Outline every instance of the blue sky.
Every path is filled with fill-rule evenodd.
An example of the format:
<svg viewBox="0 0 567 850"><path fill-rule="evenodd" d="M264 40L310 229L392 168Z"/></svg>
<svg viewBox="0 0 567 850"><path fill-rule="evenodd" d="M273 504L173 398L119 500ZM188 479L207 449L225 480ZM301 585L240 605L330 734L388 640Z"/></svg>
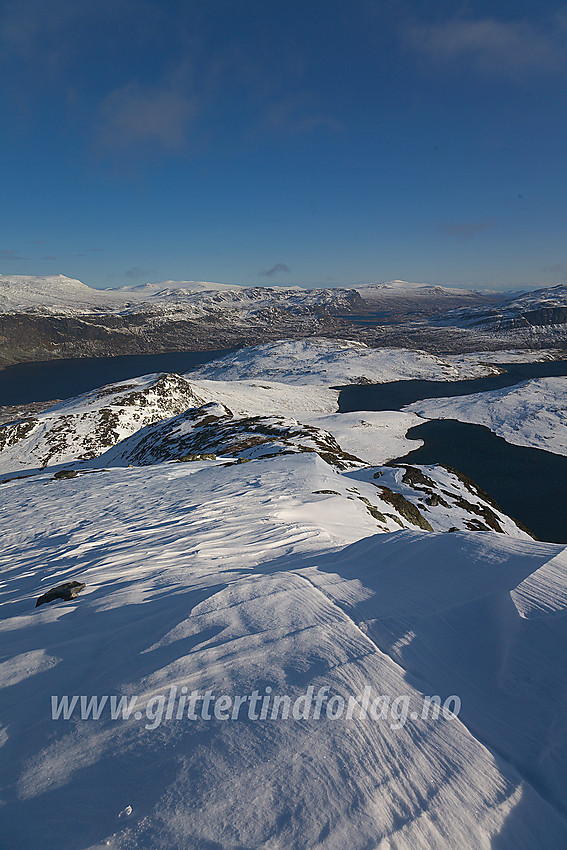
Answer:
<svg viewBox="0 0 567 850"><path fill-rule="evenodd" d="M20 0L0 3L0 158L0 274L65 274L100 288L168 279L210 280L230 283L332 286L393 279L510 288L531 284L552 284L567 280L566 193L567 5L547 2L429 2L413 0L202 0L195 2L140 0Z"/></svg>

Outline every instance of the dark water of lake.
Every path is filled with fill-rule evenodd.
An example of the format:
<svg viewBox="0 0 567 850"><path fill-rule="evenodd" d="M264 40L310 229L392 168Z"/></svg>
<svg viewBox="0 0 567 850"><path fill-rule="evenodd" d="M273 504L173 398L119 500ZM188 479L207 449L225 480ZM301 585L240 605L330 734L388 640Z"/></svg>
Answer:
<svg viewBox="0 0 567 850"><path fill-rule="evenodd" d="M111 383L142 375L158 372L171 372L182 373L226 354L234 349L214 351L180 352L144 355L127 355L112 357L67 359L17 364L0 370L0 406L24 404L36 401L48 401L54 399L66 399Z"/></svg>
<svg viewBox="0 0 567 850"><path fill-rule="evenodd" d="M450 420L432 420L412 428L406 433L409 439L424 440L423 446L396 460L414 464L444 464L465 473L494 498L505 513L522 522L541 540L567 544L567 457L536 449L513 445L495 435L487 427Z"/></svg>
<svg viewBox="0 0 567 850"><path fill-rule="evenodd" d="M450 381L406 380L380 384L364 385L350 385L341 388L339 399L339 412L350 412L364 410L398 410L411 403L428 398L459 396L503 388L531 378L567 376L567 360L532 363L498 364L506 371L501 374L470 380Z"/></svg>
<svg viewBox="0 0 567 850"><path fill-rule="evenodd" d="M482 426L462 423L452 420L432 420L409 430L408 438L425 440L425 445L404 457L404 462L420 464L444 464L465 473L498 502L504 512L521 521L543 541L567 543L567 458L540 450L512 445ZM340 412L371 410L398 410L408 404L427 398L458 396L504 388L531 378L567 376L567 360L532 363L501 364L506 370L503 374L472 380L451 382L412 380L376 385L354 385L342 388L339 399Z"/></svg>

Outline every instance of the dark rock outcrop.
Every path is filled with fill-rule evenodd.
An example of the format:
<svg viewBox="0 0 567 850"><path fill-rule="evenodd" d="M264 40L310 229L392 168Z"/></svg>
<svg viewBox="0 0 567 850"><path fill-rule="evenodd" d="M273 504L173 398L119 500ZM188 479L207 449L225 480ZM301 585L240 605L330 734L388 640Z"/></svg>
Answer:
<svg viewBox="0 0 567 850"><path fill-rule="evenodd" d="M37 599L35 608L43 604L51 602L57 599L61 599L65 601L69 601L75 598L82 590L86 585L83 583L76 581L72 581L70 582L66 582L51 589Z"/></svg>

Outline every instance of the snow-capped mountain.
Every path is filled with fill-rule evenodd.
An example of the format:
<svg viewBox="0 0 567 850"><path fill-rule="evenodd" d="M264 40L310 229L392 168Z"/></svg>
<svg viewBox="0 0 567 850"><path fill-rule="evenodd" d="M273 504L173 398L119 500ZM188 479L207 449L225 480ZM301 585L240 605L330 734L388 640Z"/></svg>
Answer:
<svg viewBox="0 0 567 850"><path fill-rule="evenodd" d="M410 304L417 302L429 302L440 310L447 309L458 304L466 305L468 303L477 304L479 300L479 294L485 297L487 301L491 299L499 302L505 299L504 293L496 291L486 290L479 291L460 287L442 286L397 280L387 281L388 282L357 285L352 288L359 292L367 303L376 309L391 306L391 302L396 302L401 309L403 302Z"/></svg>
<svg viewBox="0 0 567 850"><path fill-rule="evenodd" d="M407 332L416 321L420 342L409 347L423 347L424 320L444 310L464 305L493 305L499 299L496 295L451 288L424 286L397 281L360 287L308 289L297 286L237 286L195 281L166 281L101 290L95 289L61 275L34 277L16 275L0 277L0 366L21 361L67 357L229 348L284 338L303 338L315 335L339 338L354 338L374 343L386 333L389 346L408 346ZM392 324L380 329L372 319L369 325L357 320L381 310ZM439 330L426 332L434 335L436 351ZM462 339L457 350L463 350Z"/></svg>
<svg viewBox="0 0 567 850"><path fill-rule="evenodd" d="M150 310L166 311L170 308L177 311L181 308L206 311L208 307L221 305L245 309L254 306L256 310L283 304L293 308L304 306L331 306L337 309L347 309L353 306L364 307L364 302L354 289L304 289L300 287L250 286L227 285L209 282L171 281L122 287L115 289L96 289L63 275L42 276L0 275L0 313L9 313L30 311L69 315L76 311L83 313L90 310L115 312Z"/></svg>
<svg viewBox="0 0 567 850"><path fill-rule="evenodd" d="M142 298L147 297L154 297L162 295L169 295L175 292L188 293L210 291L237 290L241 288L240 285L201 281L183 281L167 280L154 283L138 284L119 287L115 291L119 293L134 293ZM113 290L104 290L112 292Z"/></svg>
<svg viewBox="0 0 567 850"><path fill-rule="evenodd" d="M104 308L114 311L140 305L150 306L158 304L164 308L168 303L193 305L210 303L245 304L256 303L258 307L289 301L291 306L307 305L332 306L338 310L355 306L362 309L372 305L379 298L455 298L461 303L479 300L479 294L469 290L396 281L380 284L371 284L345 288L305 289L299 286L247 286L199 281L166 281L125 286L113 289L96 289L60 274L47 276L0 275L0 313L40 310L69 312Z"/></svg>
<svg viewBox="0 0 567 850"><path fill-rule="evenodd" d="M65 312L71 310L85 311L122 303L125 299L114 292L94 289L77 280L61 275L37 276L13 275L8 276L0 275L0 313L16 313L30 310L43 309Z"/></svg>

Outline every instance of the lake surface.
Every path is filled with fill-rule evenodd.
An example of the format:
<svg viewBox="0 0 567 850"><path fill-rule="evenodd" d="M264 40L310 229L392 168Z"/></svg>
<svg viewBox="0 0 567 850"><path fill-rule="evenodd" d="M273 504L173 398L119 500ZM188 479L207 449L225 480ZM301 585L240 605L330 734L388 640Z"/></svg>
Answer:
<svg viewBox="0 0 567 850"><path fill-rule="evenodd" d="M485 427L451 420L432 420L412 428L407 433L408 438L424 440L423 446L394 461L415 464L442 464L463 472L494 498L504 512L527 526L540 540L567 544L567 458L541 450L509 444Z"/></svg>
<svg viewBox="0 0 567 850"><path fill-rule="evenodd" d="M339 412L350 412L364 410L398 410L407 405L428 398L458 396L498 389L513 385L529 378L567 376L567 360L530 363L498 364L500 368L507 369L504 373L471 380L449 381L408 380L369 385L349 385L341 388L339 399Z"/></svg>
<svg viewBox="0 0 567 850"><path fill-rule="evenodd" d="M126 355L114 357L66 359L17 364L0 370L0 406L21 404L56 399L66 399L111 383L155 372L171 372L182 373L226 354L234 349L213 351L179 352L144 355Z"/></svg>

